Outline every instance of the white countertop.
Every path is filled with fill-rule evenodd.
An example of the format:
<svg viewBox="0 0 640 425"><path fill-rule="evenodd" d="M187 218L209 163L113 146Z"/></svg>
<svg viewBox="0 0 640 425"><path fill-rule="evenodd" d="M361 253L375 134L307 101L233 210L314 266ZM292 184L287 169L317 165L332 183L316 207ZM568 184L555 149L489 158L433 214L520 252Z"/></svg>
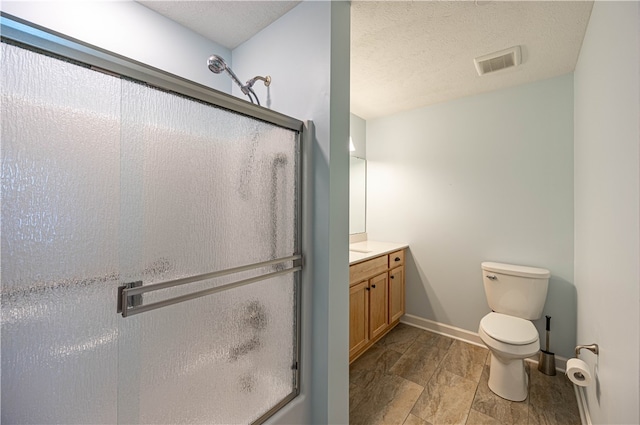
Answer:
<svg viewBox="0 0 640 425"><path fill-rule="evenodd" d="M372 258L402 249L408 248L408 244L403 243L385 242L367 240L360 242L349 244L349 264L352 265Z"/></svg>

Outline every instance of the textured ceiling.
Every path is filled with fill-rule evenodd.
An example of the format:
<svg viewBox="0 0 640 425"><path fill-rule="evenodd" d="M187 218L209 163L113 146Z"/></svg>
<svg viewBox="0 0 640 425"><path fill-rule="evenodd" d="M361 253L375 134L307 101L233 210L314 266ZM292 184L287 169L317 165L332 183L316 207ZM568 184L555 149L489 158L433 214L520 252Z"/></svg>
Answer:
<svg viewBox="0 0 640 425"><path fill-rule="evenodd" d="M561 75L574 71L593 2L478 1L478 3L461 1L375 2L358 2L352 2L351 53L351 111L362 118L368 119L418 107ZM475 70L473 58L514 46L522 45L522 65L480 77Z"/></svg>
<svg viewBox="0 0 640 425"><path fill-rule="evenodd" d="M351 111L365 120L440 102L562 75L574 70L592 7L593 1L351 1ZM202 1L138 1L142 4L220 44L232 49L251 37L297 5L298 1ZM473 58L514 46L522 45L522 65L480 77L475 70Z"/></svg>
<svg viewBox="0 0 640 425"><path fill-rule="evenodd" d="M249 0L235 1L222 0L214 1L184 1L180 0L166 1L144 1L138 0L137 2L151 9L221 45L232 50L269 25L297 5L300 1L253 1Z"/></svg>

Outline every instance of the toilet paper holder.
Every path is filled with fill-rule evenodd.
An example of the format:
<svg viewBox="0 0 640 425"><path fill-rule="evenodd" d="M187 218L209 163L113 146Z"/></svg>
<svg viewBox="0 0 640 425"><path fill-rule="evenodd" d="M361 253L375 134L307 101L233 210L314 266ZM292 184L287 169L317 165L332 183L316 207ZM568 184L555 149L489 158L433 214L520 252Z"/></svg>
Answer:
<svg viewBox="0 0 640 425"><path fill-rule="evenodd" d="M579 359L580 350L585 349L586 349L592 352L597 355L599 354L599 348L597 344L593 344L589 345L580 345L576 346L575 351L575 357Z"/></svg>
<svg viewBox="0 0 640 425"><path fill-rule="evenodd" d="M582 349L586 349L592 352L597 355L599 354L599 348L597 344L591 344L589 345L580 345L576 346L575 351L575 356L578 360L579 358L579 354ZM582 378L583 378L582 372L577 374Z"/></svg>

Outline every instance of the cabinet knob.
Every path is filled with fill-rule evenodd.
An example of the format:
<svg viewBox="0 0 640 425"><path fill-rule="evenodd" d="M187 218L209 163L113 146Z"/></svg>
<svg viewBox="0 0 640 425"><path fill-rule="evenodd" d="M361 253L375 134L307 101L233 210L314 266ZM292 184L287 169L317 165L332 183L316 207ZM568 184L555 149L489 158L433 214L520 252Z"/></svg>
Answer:
<svg viewBox="0 0 640 425"><path fill-rule="evenodd" d="M368 287L364 288L368 291L370 291L370 288Z"/></svg>
<svg viewBox="0 0 640 425"><path fill-rule="evenodd" d="M395 278L395 275L391 275L390 278L393 279Z"/></svg>
<svg viewBox="0 0 640 425"><path fill-rule="evenodd" d="M396 257L394 261L396 261L397 262L401 260L400 257Z"/></svg>
<svg viewBox="0 0 640 425"><path fill-rule="evenodd" d="M372 288L376 288L376 285L374 284L371 285Z"/></svg>

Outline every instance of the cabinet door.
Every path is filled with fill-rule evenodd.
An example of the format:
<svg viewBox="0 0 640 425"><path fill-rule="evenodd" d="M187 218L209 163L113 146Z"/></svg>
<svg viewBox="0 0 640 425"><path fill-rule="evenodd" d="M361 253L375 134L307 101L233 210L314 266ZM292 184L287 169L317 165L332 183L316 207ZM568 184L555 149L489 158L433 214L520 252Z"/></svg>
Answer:
<svg viewBox="0 0 640 425"><path fill-rule="evenodd" d="M389 324L400 318L405 313L405 294L404 271L404 266L395 268L389 272Z"/></svg>
<svg viewBox="0 0 640 425"><path fill-rule="evenodd" d="M350 307L349 330L349 354L350 358L369 342L369 323L368 319L369 313L369 281L365 281L350 287Z"/></svg>
<svg viewBox="0 0 640 425"><path fill-rule="evenodd" d="M370 336L372 340L381 333L385 331L389 323L388 320L388 275L386 272L369 280L369 287L370 307L369 316Z"/></svg>

